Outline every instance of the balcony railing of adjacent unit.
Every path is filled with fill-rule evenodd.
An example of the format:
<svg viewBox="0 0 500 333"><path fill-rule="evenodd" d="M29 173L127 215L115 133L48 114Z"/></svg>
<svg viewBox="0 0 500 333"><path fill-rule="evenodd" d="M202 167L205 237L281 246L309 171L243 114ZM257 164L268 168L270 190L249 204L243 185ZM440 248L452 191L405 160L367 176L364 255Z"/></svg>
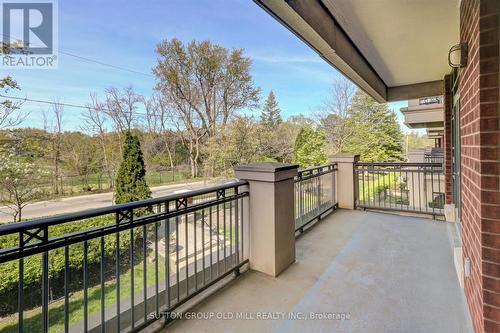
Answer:
<svg viewBox="0 0 500 333"><path fill-rule="evenodd" d="M248 262L245 246L247 220L243 212L248 202L247 182L234 182L224 185L163 197L59 216L0 226L0 332L51 332L62 331L107 332L134 332L146 327L163 313L168 313L231 273L238 274L241 266Z"/></svg>
<svg viewBox="0 0 500 333"><path fill-rule="evenodd" d="M355 176L356 206L360 208L400 211L423 214L430 214L434 217L444 215L444 195L445 189L443 169L441 163L359 163L354 164Z"/></svg>
<svg viewBox="0 0 500 333"><path fill-rule="evenodd" d="M442 154L426 154L428 153L424 154L424 162L427 163L439 163L443 164L444 162L444 155Z"/></svg>
<svg viewBox="0 0 500 333"><path fill-rule="evenodd" d="M336 184L337 164L330 164L328 165L299 170L297 177L295 179L295 230L302 232L307 225L315 221L320 219L324 216L337 208Z"/></svg>

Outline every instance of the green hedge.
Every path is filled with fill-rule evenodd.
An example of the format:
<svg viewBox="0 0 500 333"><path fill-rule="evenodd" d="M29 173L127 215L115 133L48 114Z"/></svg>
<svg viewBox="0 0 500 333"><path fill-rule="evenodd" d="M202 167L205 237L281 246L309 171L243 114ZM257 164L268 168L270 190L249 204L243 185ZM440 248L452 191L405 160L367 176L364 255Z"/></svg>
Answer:
<svg viewBox="0 0 500 333"><path fill-rule="evenodd" d="M0 265L0 317L17 312L17 300L19 277L19 260L15 260ZM25 303L25 310L36 307L41 305L41 279L42 275L41 254L24 258L24 283ZM51 299L57 299L64 296L64 272L65 266L64 247L49 251L49 294ZM70 292L83 289L83 259L84 253L83 242L69 246L69 267L71 280L68 287ZM54 237L113 223L116 219L111 215L87 219L83 221L68 223L49 227L49 236ZM88 241L87 259L89 276L88 283L89 287L100 283L100 265L101 253L100 238ZM108 280L114 278L116 274L116 235L112 234L105 237L104 245L105 279ZM131 267L129 253L131 241L129 231L121 232L120 243L120 266L124 270ZM143 234L142 229L134 229L134 262L140 262L143 256L142 249ZM18 234L12 234L0 237L0 248L4 249L18 245Z"/></svg>

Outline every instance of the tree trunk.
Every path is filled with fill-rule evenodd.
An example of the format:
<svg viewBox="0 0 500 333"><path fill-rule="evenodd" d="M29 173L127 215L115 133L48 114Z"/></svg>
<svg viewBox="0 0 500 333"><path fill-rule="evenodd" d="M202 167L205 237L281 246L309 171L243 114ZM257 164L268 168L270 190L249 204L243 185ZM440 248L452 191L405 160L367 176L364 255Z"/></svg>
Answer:
<svg viewBox="0 0 500 333"><path fill-rule="evenodd" d="M54 170L53 189L53 193L55 194L59 194L58 177L59 172L58 167L56 143L54 139L52 143L53 156Z"/></svg>
<svg viewBox="0 0 500 333"><path fill-rule="evenodd" d="M196 166L194 157L193 157L191 153L190 156L190 160L191 174L191 178L195 178L196 176Z"/></svg>
<svg viewBox="0 0 500 333"><path fill-rule="evenodd" d="M172 154L170 148L168 144L166 146L169 159L170 165L172 172L172 181L175 181L175 172L173 160Z"/></svg>
<svg viewBox="0 0 500 333"><path fill-rule="evenodd" d="M106 173L108 177L108 180L109 188L112 189L114 188L114 183L110 165L107 154L106 144L104 135L101 132L100 136L101 140L101 147L103 152L105 168L106 168Z"/></svg>
<svg viewBox="0 0 500 333"><path fill-rule="evenodd" d="M195 173L195 177L198 177L199 175L199 163L200 147L199 139L198 138L196 139L195 152L196 152L194 161L195 163L195 167L196 171Z"/></svg>

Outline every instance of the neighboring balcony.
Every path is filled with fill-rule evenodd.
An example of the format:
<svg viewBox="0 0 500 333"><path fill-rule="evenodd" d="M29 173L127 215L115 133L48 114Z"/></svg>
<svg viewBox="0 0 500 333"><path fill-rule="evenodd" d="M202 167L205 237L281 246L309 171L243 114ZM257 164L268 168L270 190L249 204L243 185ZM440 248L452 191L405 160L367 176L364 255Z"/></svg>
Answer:
<svg viewBox="0 0 500 333"><path fill-rule="evenodd" d="M411 129L432 128L442 128L444 125L444 106L442 96L436 96L438 97L416 99L408 101L408 107L404 107L399 110L403 113L405 125Z"/></svg>

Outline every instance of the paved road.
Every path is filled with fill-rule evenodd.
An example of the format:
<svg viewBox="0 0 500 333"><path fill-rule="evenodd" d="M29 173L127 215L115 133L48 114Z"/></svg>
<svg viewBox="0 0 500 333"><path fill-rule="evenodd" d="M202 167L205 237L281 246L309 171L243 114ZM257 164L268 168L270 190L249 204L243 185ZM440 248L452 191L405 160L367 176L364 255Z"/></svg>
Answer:
<svg viewBox="0 0 500 333"><path fill-rule="evenodd" d="M94 194L44 201L34 203L27 206L23 209L23 218L31 218L75 212L93 208L105 207L112 204L113 194L111 193L102 193L98 194ZM190 190L200 188L206 186L206 182L202 181L199 182L185 183L169 185L165 185L151 188L154 197L164 196L182 190ZM0 223L12 221L12 217L9 213L9 209L4 206L0 206Z"/></svg>

